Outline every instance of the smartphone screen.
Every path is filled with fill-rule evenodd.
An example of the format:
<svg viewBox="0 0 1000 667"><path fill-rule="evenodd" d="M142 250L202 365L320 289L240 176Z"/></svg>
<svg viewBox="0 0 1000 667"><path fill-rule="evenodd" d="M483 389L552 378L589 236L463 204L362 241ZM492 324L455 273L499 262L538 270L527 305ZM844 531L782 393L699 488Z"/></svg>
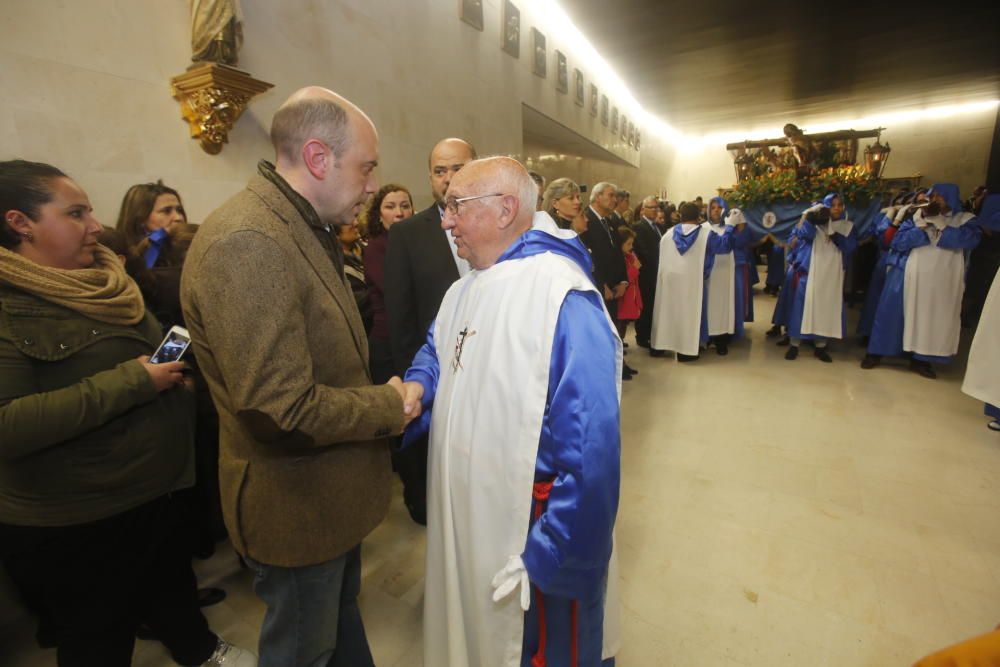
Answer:
<svg viewBox="0 0 1000 667"><path fill-rule="evenodd" d="M182 327L174 326L168 333L150 359L150 363L163 363L176 361L180 360L182 356L190 345L190 338L188 332Z"/></svg>

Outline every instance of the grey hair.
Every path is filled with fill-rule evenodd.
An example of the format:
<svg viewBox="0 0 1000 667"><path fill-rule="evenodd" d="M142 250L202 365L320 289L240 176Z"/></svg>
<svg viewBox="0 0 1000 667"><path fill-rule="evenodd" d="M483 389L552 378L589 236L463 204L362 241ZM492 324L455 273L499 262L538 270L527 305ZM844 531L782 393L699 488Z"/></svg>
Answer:
<svg viewBox="0 0 1000 667"><path fill-rule="evenodd" d="M271 141L278 157L296 161L301 148L309 139L317 139L330 146L335 158L339 159L350 145L351 135L347 111L342 105L333 100L325 98L305 98L285 105L276 112L273 118L270 131Z"/></svg>
<svg viewBox="0 0 1000 667"><path fill-rule="evenodd" d="M544 191L541 211L551 212L555 201L564 197L580 194L580 188L575 182L566 177L553 180Z"/></svg>
<svg viewBox="0 0 1000 667"><path fill-rule="evenodd" d="M654 195L647 195L641 202L644 207L648 201L652 201L654 206L659 206L659 199Z"/></svg>
<svg viewBox="0 0 1000 667"><path fill-rule="evenodd" d="M600 182L593 186L590 195L590 203L593 203L599 195L609 188L613 189L617 192L618 190L617 186L608 182Z"/></svg>

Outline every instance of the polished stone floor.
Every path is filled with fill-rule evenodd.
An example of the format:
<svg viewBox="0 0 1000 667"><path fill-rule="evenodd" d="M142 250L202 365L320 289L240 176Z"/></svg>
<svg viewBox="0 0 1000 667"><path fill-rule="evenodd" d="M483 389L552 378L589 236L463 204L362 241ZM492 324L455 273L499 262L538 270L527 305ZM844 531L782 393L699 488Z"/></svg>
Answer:
<svg viewBox="0 0 1000 667"><path fill-rule="evenodd" d="M622 667L693 666L905 666L931 650L994 627L1000 620L1000 436L986 429L981 405L959 392L964 359L930 382L896 364L865 372L857 366L863 351L851 342L833 346L834 364L822 364L807 350L792 363L763 334L775 299L756 294L759 323L749 327L750 339L733 345L728 358L709 353L693 365L651 358L633 345L627 361L641 372L623 391L622 493L617 532L622 567L623 647L617 663ZM365 541L362 607L373 651L379 666L420 667L424 540L422 529L410 522L397 492L389 518ZM197 567L203 583L219 582L229 593L227 601L206 611L214 629L236 643L253 647L263 610L229 548ZM54 666L54 652L33 648L31 623L24 621L2 630L0 662L4 667ZM156 642L137 642L136 666L163 667L172 664Z"/></svg>

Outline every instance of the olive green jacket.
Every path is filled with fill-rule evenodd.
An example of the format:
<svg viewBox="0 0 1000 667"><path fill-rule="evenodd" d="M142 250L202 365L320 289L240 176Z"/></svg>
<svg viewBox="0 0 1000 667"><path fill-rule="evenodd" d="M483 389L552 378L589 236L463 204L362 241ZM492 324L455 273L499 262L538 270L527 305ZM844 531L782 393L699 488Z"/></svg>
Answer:
<svg viewBox="0 0 1000 667"><path fill-rule="evenodd" d="M188 252L181 281L182 306L198 361L220 415L220 486L223 515L236 551L265 564L287 567L304 566L332 560L357 545L386 515L390 498L391 470L386 437L399 432L404 421L400 395L389 386L371 386L366 335L356 304L339 267L329 258L308 220L316 221L313 209L264 165L247 187L207 217Z"/></svg>
<svg viewBox="0 0 1000 667"><path fill-rule="evenodd" d="M106 518L194 483L193 449L194 401L192 393L179 388L157 394L150 377L135 357L152 352L161 340L160 326L151 314L135 326L109 325L5 285L0 285L0 522L17 525L46 526L72 525Z"/></svg>

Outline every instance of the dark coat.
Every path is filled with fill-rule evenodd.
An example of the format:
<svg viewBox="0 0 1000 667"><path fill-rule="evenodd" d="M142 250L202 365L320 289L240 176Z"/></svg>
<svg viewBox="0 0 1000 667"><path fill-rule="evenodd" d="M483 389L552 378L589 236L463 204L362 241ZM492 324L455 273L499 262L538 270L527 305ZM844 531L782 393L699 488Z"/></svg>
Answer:
<svg viewBox="0 0 1000 667"><path fill-rule="evenodd" d="M425 342L429 327L436 317L443 298L449 287L460 278L446 232L442 229L440 213L436 203L429 208L391 226L388 233L388 246L384 270L384 296L393 361L396 372L401 375L409 368L415 354Z"/></svg>
<svg viewBox="0 0 1000 667"><path fill-rule="evenodd" d="M627 272L623 253L613 230L609 233L595 213L592 208L588 207L585 212L588 219L588 230L581 235L581 239L591 252L594 265L594 275L600 289L605 286L612 290L618 283L627 282Z"/></svg>
<svg viewBox="0 0 1000 667"><path fill-rule="evenodd" d="M639 274L639 285L645 301L648 294L652 294L655 290L659 263L661 235L657 233L649 223L640 218L639 222L634 223L631 228L635 233L634 251L642 265Z"/></svg>

